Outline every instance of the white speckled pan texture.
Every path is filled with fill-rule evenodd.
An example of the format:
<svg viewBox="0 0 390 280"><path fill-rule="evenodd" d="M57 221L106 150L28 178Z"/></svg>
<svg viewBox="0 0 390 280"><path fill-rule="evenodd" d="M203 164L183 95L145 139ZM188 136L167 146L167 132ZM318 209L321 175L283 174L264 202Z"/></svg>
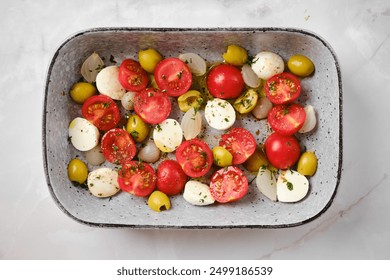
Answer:
<svg viewBox="0 0 390 280"><path fill-rule="evenodd" d="M272 228L297 226L317 218L330 206L337 190L341 174L342 152L342 92L340 71L337 59L331 47L320 36L304 30L272 28L228 29L158 29L101 28L83 31L67 39L56 51L49 67L45 91L43 119L43 143L44 163L49 190L58 206L68 215L78 221L92 226L111 227L128 227L147 228L151 227L194 228L218 228L257 227ZM302 93L298 101L301 105L311 104L316 110L318 122L316 129L308 134L298 135L303 148L315 151L319 160L318 169L314 177L310 178L310 192L304 200L296 203L271 202L258 191L254 179L255 175L249 173L250 190L244 199L230 204L217 204L205 207L196 207L185 202L181 195L173 197L171 210L158 213L150 210L146 203L146 198L140 198L122 192L111 198L102 199L92 196L87 189L74 186L67 178L67 165L71 158L78 156L83 159L83 154L75 150L68 140L68 125L73 118L80 115L81 107L71 101L68 92L73 83L80 79L80 68L83 61L94 51L105 59L106 66L120 63L125 58L136 58L139 50L151 47L160 51L165 57L176 56L180 53L195 52L210 62L221 61L221 56L228 44L237 44L246 48L251 56L266 50L278 53L286 61L291 55L299 53L310 57L315 65L315 74L302 80ZM265 119L260 121L250 115L239 117L235 126L243 126L250 130L257 139L258 143L263 143L269 133ZM204 138L212 147L217 144L218 132L208 128L204 132ZM170 117L180 120L182 113L176 109L172 113Z"/></svg>

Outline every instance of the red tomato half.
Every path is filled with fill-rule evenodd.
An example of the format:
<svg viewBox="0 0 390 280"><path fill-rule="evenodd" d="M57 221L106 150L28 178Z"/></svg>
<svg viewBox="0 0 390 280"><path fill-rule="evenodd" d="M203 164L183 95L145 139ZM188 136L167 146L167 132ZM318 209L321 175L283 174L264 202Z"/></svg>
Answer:
<svg viewBox="0 0 390 280"><path fill-rule="evenodd" d="M121 118L120 111L114 100L109 97L105 95L95 95L88 98L84 103L82 107L82 116L93 124L99 129L103 131L109 130L117 126Z"/></svg>
<svg viewBox="0 0 390 280"><path fill-rule="evenodd" d="M244 173L237 167L233 166L229 166L229 167L221 169L214 173L211 178L210 189L211 194L215 200L221 203L225 203L235 201L240 199L245 196L248 191L248 181Z"/></svg>
<svg viewBox="0 0 390 280"><path fill-rule="evenodd" d="M207 87L211 95L217 98L226 99L230 99L235 98L239 96L243 90L245 85L241 72L238 68L228 64L220 64L210 70L206 80Z"/></svg>
<svg viewBox="0 0 390 280"><path fill-rule="evenodd" d="M144 69L141 67L140 63L134 60L130 59L126 59L122 61L122 62L119 68L119 81L126 90L136 92L145 89L148 83L148 76Z"/></svg>
<svg viewBox="0 0 390 280"><path fill-rule="evenodd" d="M305 121L306 117L306 113L303 107L295 103L291 104L277 105L270 110L268 114L268 121L272 129L282 135L292 135L297 132L303 125Z"/></svg>
<svg viewBox="0 0 390 280"><path fill-rule="evenodd" d="M187 176L184 172L181 166L177 161L173 160L165 160L160 163L157 169L157 189L164 193L168 195L175 195L180 193L184 188L185 184L187 180Z"/></svg>
<svg viewBox="0 0 390 280"><path fill-rule="evenodd" d="M158 63L155 69L154 74L155 79L158 86L161 90L170 96L176 97L186 93L189 89L192 83L192 74L188 66L184 62L177 58L166 58Z"/></svg>
<svg viewBox="0 0 390 280"><path fill-rule="evenodd" d="M255 152L256 148L256 141L253 135L247 130L243 128L232 128L230 131L222 135L219 144L221 146L228 150L233 156L233 163L234 165L243 163Z"/></svg>
<svg viewBox="0 0 390 280"><path fill-rule="evenodd" d="M277 133L273 133L265 140L265 151L268 159L271 164L275 167L279 169L287 169L293 166L298 160L300 156L300 147L297 139L293 136L284 136Z"/></svg>
<svg viewBox="0 0 390 280"><path fill-rule="evenodd" d="M113 163L122 165L131 161L136 153L136 145L134 141L129 134L125 130L118 128L114 128L105 133L102 138L101 142L101 146L102 152L107 161Z"/></svg>
<svg viewBox="0 0 390 280"><path fill-rule="evenodd" d="M299 97L301 90L301 85L299 79L292 74L286 72L282 72L284 73L277 74L273 76L267 80L264 89L266 95L271 102L275 104L284 104L289 103L295 100Z"/></svg>
<svg viewBox="0 0 390 280"><path fill-rule="evenodd" d="M151 124L156 124L160 123L166 119L169 115L171 111L171 103L168 96L164 93L157 89L147 88L141 92L137 92L134 98L134 109L137 115L145 122Z"/></svg>
<svg viewBox="0 0 390 280"><path fill-rule="evenodd" d="M208 145L203 141L197 138L196 138L182 142L176 150L176 158L178 162L181 166L185 174L193 178L200 177L206 174L210 169L212 165L213 161L213 157L212 152Z"/></svg>
<svg viewBox="0 0 390 280"><path fill-rule="evenodd" d="M146 163L137 161L132 161L122 166L118 173L118 183L121 190L125 191L137 196L144 197L149 195L155 190L157 177L154 170L152 166Z"/></svg>

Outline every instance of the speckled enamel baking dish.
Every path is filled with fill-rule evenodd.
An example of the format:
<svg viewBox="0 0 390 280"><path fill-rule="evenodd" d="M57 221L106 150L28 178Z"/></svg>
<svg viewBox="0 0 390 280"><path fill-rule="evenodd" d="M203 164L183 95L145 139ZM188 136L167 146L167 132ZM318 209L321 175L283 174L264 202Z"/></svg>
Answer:
<svg viewBox="0 0 390 280"><path fill-rule="evenodd" d="M43 114L43 143L44 165L49 190L56 203L63 212L77 221L88 225L101 227L172 228L277 228L301 225L318 217L331 205L337 190L341 175L342 153L342 90L339 64L335 54L330 45L319 36L308 31L287 28L195 29L98 28L80 32L65 40L55 53L49 66L46 83ZM171 210L158 213L150 210L146 203L146 199L133 196L122 192L110 198L98 198L91 195L87 189L74 186L67 178L67 163L76 156L83 157L68 141L68 125L73 118L80 115L80 106L71 101L68 92L73 83L80 79L80 68L83 61L94 51L104 58L106 66L120 63L125 58L136 58L138 50L150 47L157 49L166 57L176 56L184 52L195 52L210 62L221 60L221 55L228 44L237 44L246 48L251 56L265 50L277 52L286 61L293 54L300 53L310 57L315 65L315 74L302 80L302 93L299 99L300 104L311 104L316 110L318 122L316 129L312 132L298 136L301 144L308 149L315 151L319 159L318 170L310 180L310 191L305 199L296 203L272 202L260 193L255 184L254 175L247 174L251 183L249 192L242 200L228 204L216 204L209 206L199 207L188 204L180 195L173 197ZM263 143L269 133L266 120L258 121L249 115L238 119L238 125L243 126L252 131L258 142ZM205 138L211 146L215 145L214 131L206 130ZM171 118L181 118L181 113L176 109L171 112Z"/></svg>

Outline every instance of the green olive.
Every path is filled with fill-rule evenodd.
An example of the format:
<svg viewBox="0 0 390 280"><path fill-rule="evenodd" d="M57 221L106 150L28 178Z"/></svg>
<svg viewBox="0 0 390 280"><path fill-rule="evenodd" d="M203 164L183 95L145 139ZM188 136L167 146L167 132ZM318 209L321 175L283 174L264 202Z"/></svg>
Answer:
<svg viewBox="0 0 390 280"><path fill-rule="evenodd" d="M312 61L307 57L303 55L297 54L290 57L287 64L289 70L294 74L301 77L306 77L312 74L314 70L314 65Z"/></svg>
<svg viewBox="0 0 390 280"><path fill-rule="evenodd" d="M253 172L258 172L259 168L263 166L267 166L270 164L269 163L266 156L264 152L261 148L257 148L253 154L243 163L243 165L248 171Z"/></svg>
<svg viewBox="0 0 390 280"><path fill-rule="evenodd" d="M97 90L94 85L91 84L86 82L78 82L73 85L70 90L70 95L73 100L77 103L82 105L85 101L85 100L94 95L97 94Z"/></svg>
<svg viewBox="0 0 390 280"><path fill-rule="evenodd" d="M214 163L218 166L222 167L226 167L232 165L233 156L232 155L228 150L223 147L219 146L217 146L212 149L212 150L214 161Z"/></svg>
<svg viewBox="0 0 390 280"><path fill-rule="evenodd" d="M126 130L133 138L135 142L140 142L144 141L149 134L150 129L149 125L144 122L138 115L131 115L127 121Z"/></svg>
<svg viewBox="0 0 390 280"><path fill-rule="evenodd" d="M80 184L82 184L86 182L88 175L88 170L87 166L84 162L79 159L75 158L70 161L68 165L68 176L71 181L76 182Z"/></svg>
<svg viewBox="0 0 390 280"><path fill-rule="evenodd" d="M149 207L153 210L157 212L160 212L164 210L169 210L171 207L171 205L169 197L164 193L160 191L155 191L149 196L148 203Z"/></svg>
<svg viewBox="0 0 390 280"><path fill-rule="evenodd" d="M202 96L200 92L196 90L191 90L186 93L178 97L178 105L181 111L186 112L190 109L193 108L198 108L202 105L203 101L203 100Z"/></svg>
<svg viewBox="0 0 390 280"><path fill-rule="evenodd" d="M235 45L229 45L225 53L223 53L223 59L228 63L236 66L240 66L244 65L247 61L248 59L248 55L246 49L242 48L241 46Z"/></svg>
<svg viewBox="0 0 390 280"><path fill-rule="evenodd" d="M249 89L241 95L234 101L233 106L239 114L244 114L248 113L254 109L257 103L258 97L258 93L253 89Z"/></svg>
<svg viewBox="0 0 390 280"><path fill-rule="evenodd" d="M310 151L305 151L301 156L298 162L297 169L298 172L303 175L308 176L313 176L315 173L317 168L318 160L314 152Z"/></svg>
<svg viewBox="0 0 390 280"><path fill-rule="evenodd" d="M161 54L156 50L151 48L148 49L139 51L138 56L139 62L142 68L149 73L153 73L157 65L163 58Z"/></svg>

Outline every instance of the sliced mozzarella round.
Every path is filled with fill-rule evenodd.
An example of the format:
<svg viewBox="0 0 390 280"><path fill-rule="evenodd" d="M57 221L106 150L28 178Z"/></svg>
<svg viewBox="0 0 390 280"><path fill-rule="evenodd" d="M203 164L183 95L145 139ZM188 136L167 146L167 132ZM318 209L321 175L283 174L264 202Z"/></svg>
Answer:
<svg viewBox="0 0 390 280"><path fill-rule="evenodd" d="M167 119L161 123L156 125L153 132L153 138L156 145L162 152L173 152L181 144L183 137L183 133L182 129L180 125L177 120L171 119Z"/></svg>
<svg viewBox="0 0 390 280"><path fill-rule="evenodd" d="M94 196L103 198L112 196L116 194L120 190L119 185L117 181L118 177L118 173L114 170L106 167L101 168L97 169L90 172L87 179L87 183L89 190Z"/></svg>
<svg viewBox="0 0 390 280"><path fill-rule="evenodd" d="M309 190L309 182L307 178L296 171L292 170L283 170L279 176L277 182L277 197L279 201L284 202L296 202L302 200L307 194Z"/></svg>
<svg viewBox="0 0 390 280"><path fill-rule="evenodd" d="M196 76L201 76L205 74L206 72L207 67L206 63L204 59L198 55L194 53L184 53L186 54L181 54L179 55L179 59L186 63L190 69L192 73Z"/></svg>
<svg viewBox="0 0 390 280"><path fill-rule="evenodd" d="M102 146L98 145L96 146L90 150L86 151L84 154L86 159L89 164L96 166L101 165L104 161L105 163L105 158L102 152L101 147Z"/></svg>
<svg viewBox="0 0 390 280"><path fill-rule="evenodd" d="M208 205L214 203L215 201L210 192L209 186L200 182L192 180L193 181L188 181L185 186L183 196L184 199L191 204L199 206Z"/></svg>
<svg viewBox="0 0 390 280"><path fill-rule="evenodd" d="M100 134L98 129L91 123L85 119L80 117L76 117L76 118L72 120L69 126L68 131L69 137L72 144L77 150L82 151L87 151L95 147L98 143Z"/></svg>
<svg viewBox="0 0 390 280"><path fill-rule="evenodd" d="M202 129L202 117L199 111L195 112L194 108L190 108L184 115L181 122L181 125L185 139L188 140L192 139L198 136Z"/></svg>
<svg viewBox="0 0 390 280"><path fill-rule="evenodd" d="M277 54L272 52L265 51L259 53L254 57L253 62L251 66L253 70L257 75L260 79L266 80L272 76L276 74L282 73L284 70L284 62L282 58Z"/></svg>
<svg viewBox="0 0 390 280"><path fill-rule="evenodd" d="M219 98L215 98L207 102L205 109L205 116L206 120L210 126L218 130L225 130L231 127L234 123L236 119L236 114L234 109L232 105L227 101Z"/></svg>
<svg viewBox="0 0 390 280"><path fill-rule="evenodd" d="M310 131L314 129L316 125L317 122L316 115L314 108L310 105L306 105L304 108L306 114L306 118L304 123L302 127L299 131L299 133L305 133Z"/></svg>
<svg viewBox="0 0 390 280"><path fill-rule="evenodd" d="M275 174L267 168L265 167L261 167L258 172L256 179L256 184L261 193L271 200L273 201L277 201L277 196L276 179Z"/></svg>
<svg viewBox="0 0 390 280"><path fill-rule="evenodd" d="M96 80L96 84L97 88L100 93L108 96L115 100L121 100L126 91L122 86L119 81L119 67L114 65L113 66L109 66L102 69L97 75Z"/></svg>

